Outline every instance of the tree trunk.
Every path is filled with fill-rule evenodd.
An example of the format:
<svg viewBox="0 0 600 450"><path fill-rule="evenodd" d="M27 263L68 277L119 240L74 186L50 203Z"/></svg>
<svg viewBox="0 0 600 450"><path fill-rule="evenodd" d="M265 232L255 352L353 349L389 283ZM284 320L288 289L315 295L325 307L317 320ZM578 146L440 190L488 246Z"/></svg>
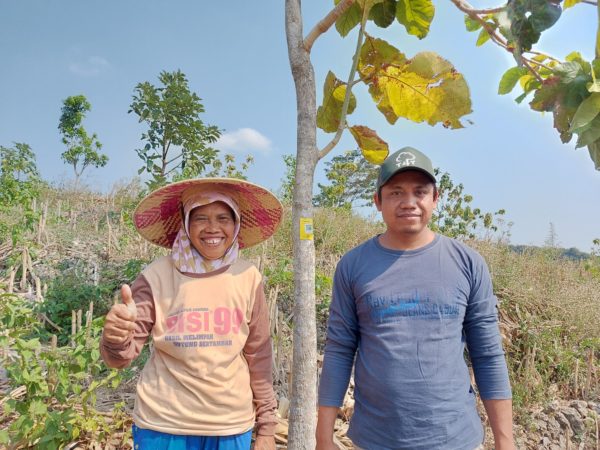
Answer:
<svg viewBox="0 0 600 450"><path fill-rule="evenodd" d="M290 415L289 440L288 449L315 449L317 364L316 357L315 271L315 248L313 239L301 238L301 219L313 219L312 195L314 174L318 158L318 151L316 145L316 90L313 67L310 59L310 55L303 46L303 36L300 0L286 0L285 19L289 59L296 90L297 104L297 154L292 213L293 227L293 249L295 298L294 309L293 356L292 372L293 376Z"/></svg>

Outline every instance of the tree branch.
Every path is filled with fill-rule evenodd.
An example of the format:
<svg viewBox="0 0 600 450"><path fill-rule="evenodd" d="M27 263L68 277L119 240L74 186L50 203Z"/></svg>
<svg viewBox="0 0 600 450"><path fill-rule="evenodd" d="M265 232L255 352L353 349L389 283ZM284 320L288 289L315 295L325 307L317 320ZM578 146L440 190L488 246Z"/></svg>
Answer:
<svg viewBox="0 0 600 450"><path fill-rule="evenodd" d="M339 126L335 136L319 153L318 158L319 160L326 156L338 143L346 126L346 118L348 107L350 101L352 88L354 84L354 77L356 73L365 30L366 20L369 12L368 8L365 8L362 19L357 40L357 43L352 65L347 83L345 96L342 108Z"/></svg>
<svg viewBox="0 0 600 450"><path fill-rule="evenodd" d="M312 46L318 37L326 32L335 22L356 0L342 0L320 21L317 24L310 32L304 40L303 45L305 50L310 53Z"/></svg>

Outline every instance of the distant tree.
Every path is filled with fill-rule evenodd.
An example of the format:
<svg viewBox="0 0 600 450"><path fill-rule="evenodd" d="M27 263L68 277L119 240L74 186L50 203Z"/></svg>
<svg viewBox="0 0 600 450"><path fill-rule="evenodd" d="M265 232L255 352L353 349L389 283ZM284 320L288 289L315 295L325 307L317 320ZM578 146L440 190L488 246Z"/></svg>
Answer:
<svg viewBox="0 0 600 450"><path fill-rule="evenodd" d="M245 159L238 167L235 156L231 154L225 154L222 159L215 159L212 163L212 169L206 173L206 176L211 177L223 177L247 180L246 172L254 162L254 158L250 155L246 155Z"/></svg>
<svg viewBox="0 0 600 450"><path fill-rule="evenodd" d="M560 244L558 240L558 236L555 228L554 223L550 222L549 227L548 233L545 239L544 243L544 247L550 248L553 249L557 249L560 245Z"/></svg>
<svg viewBox="0 0 600 450"><path fill-rule="evenodd" d="M129 113L134 112L139 118L139 122L145 122L150 128L140 136L145 143L144 147L135 150L144 163L137 173L148 172L152 177L149 183L150 187L160 186L173 179L185 179L198 176L216 159L218 151L210 146L220 137L220 130L215 126L205 125L199 117L205 110L201 100L196 93L190 91L187 78L181 71L171 72L162 71L158 77L161 85L157 87L148 82L139 83L135 88Z"/></svg>
<svg viewBox="0 0 600 450"><path fill-rule="evenodd" d="M91 106L84 95L78 95L69 97L64 100L58 127L62 137L62 142L67 146L67 150L60 155L63 161L73 167L75 178L75 185L78 185L80 177L87 166L99 167L104 167L108 161L108 156L99 153L102 146L94 132L90 137L82 124L82 122L87 112L91 111Z"/></svg>
<svg viewBox="0 0 600 450"><path fill-rule="evenodd" d="M439 168L435 168L439 195L437 206L432 215L430 226L432 230L453 238L468 238L472 239L485 230L495 232L499 230L498 219L505 214L505 210L501 209L495 212L483 212L478 208L472 206L473 197L465 193L463 183L455 184L447 172L441 173Z"/></svg>
<svg viewBox="0 0 600 450"><path fill-rule="evenodd" d="M379 166L371 163L366 160L359 149L346 151L343 155L334 156L331 161L325 163L326 178L332 183L328 185L318 184L320 191L313 200L314 206L325 207L331 207L349 209L353 206L364 206L372 204L372 200L378 174Z"/></svg>
<svg viewBox="0 0 600 450"><path fill-rule="evenodd" d="M9 213L16 207L20 207L22 212L16 226L8 226L5 222L0 222L0 237L4 238L10 234L14 245L20 240L24 232L32 230L36 217L32 207L32 200L39 195L40 185L39 175L35 159L35 155L29 145L24 143L15 143L13 148L0 146L0 212Z"/></svg>

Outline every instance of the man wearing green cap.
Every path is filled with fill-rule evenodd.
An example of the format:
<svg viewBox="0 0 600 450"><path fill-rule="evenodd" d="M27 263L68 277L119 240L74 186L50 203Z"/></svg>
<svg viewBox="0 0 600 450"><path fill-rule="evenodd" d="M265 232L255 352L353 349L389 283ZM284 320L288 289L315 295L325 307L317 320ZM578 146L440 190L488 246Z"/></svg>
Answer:
<svg viewBox="0 0 600 450"><path fill-rule="evenodd" d="M406 147L389 156L381 166L374 201L386 225L386 231L351 250L340 261L336 269L328 327L324 361L319 390L319 416L317 428L317 450L334 449L333 427L354 367L355 407L348 433L357 448L369 450L473 450L482 446L484 435L464 354L465 343L468 349L478 389L488 415L494 436L496 450L513 450L511 389L498 326L496 304L488 269L482 257L464 244L431 231L427 226L438 199L434 170L428 157L415 149Z"/></svg>

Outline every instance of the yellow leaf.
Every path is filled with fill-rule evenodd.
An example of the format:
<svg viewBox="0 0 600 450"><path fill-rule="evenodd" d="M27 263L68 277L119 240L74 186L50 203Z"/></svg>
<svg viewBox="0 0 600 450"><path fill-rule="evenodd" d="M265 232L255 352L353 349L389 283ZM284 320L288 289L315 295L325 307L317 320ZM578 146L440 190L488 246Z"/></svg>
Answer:
<svg viewBox="0 0 600 450"><path fill-rule="evenodd" d="M377 135L375 131L365 126L356 125L350 128L351 133L355 139L362 153L366 160L374 164L381 165L389 153L389 149L388 144Z"/></svg>
<svg viewBox="0 0 600 450"><path fill-rule="evenodd" d="M435 53L429 52L424 52L417 55L401 67L387 66L373 75L369 90L378 107L386 117L387 121L393 124L400 116L416 122L427 122L431 126L441 122L444 126L454 128L462 128L459 118L471 112L471 103L468 87L462 75L456 71L452 65Z"/></svg>
<svg viewBox="0 0 600 450"><path fill-rule="evenodd" d="M330 71L327 75L324 85L323 92L323 102L317 111L317 126L326 132L334 132L338 129L341 119L341 115L343 103L346 93L346 84L340 80ZM356 97L351 93L350 100L348 105L347 114L351 114L356 107Z"/></svg>
<svg viewBox="0 0 600 450"><path fill-rule="evenodd" d="M377 71L381 70L384 66L391 65L395 65L399 66L404 64L406 60L405 56L399 50L388 43L384 40L371 37L367 35L360 52L358 66L358 71L364 79L368 79Z"/></svg>

